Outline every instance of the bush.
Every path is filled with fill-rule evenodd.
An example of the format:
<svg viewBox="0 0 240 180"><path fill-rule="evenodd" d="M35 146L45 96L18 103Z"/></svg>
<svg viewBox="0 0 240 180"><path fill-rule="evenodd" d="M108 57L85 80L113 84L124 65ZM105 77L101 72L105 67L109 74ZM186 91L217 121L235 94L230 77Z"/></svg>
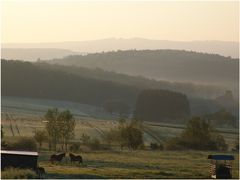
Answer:
<svg viewBox="0 0 240 180"><path fill-rule="evenodd" d="M150 149L153 150L163 150L163 145L162 144L152 143L150 145Z"/></svg>
<svg viewBox="0 0 240 180"><path fill-rule="evenodd" d="M46 139L47 141L48 136L47 138L46 131L40 130L39 130L35 132L34 139L39 143L39 147L43 146L42 145L42 141L43 143Z"/></svg>
<svg viewBox="0 0 240 180"><path fill-rule="evenodd" d="M70 146L70 151L76 152L79 151L80 147L80 143L76 142L74 144L73 142Z"/></svg>
<svg viewBox="0 0 240 180"><path fill-rule="evenodd" d="M101 148L100 141L96 138L95 138L91 140L88 145L91 150L99 150Z"/></svg>
<svg viewBox="0 0 240 180"><path fill-rule="evenodd" d="M122 148L126 147L132 150L135 150L139 148L144 149L143 138L142 122L137 120L131 120L130 122L126 122L124 119L120 119L119 122L119 126L116 128L112 129L106 133L105 134L103 137L103 139L107 142L109 146L113 143L120 145L121 149Z"/></svg>
<svg viewBox="0 0 240 180"><path fill-rule="evenodd" d="M165 148L169 150L182 150L186 149L201 150L217 150L224 151L228 148L222 135L221 135L214 130L205 120L198 117L193 117L188 123L186 128L179 137L171 139L166 143Z"/></svg>
<svg viewBox="0 0 240 180"><path fill-rule="evenodd" d="M8 150L18 150L22 151L20 150L25 151L35 151L37 150L37 146L36 142L33 138L29 138L23 137L21 138L17 141L14 143L8 142L7 141L5 146L4 148Z"/></svg>
<svg viewBox="0 0 240 180"><path fill-rule="evenodd" d="M174 137L176 138L173 138L166 142L165 145L164 149L169 150L183 150L187 149L184 145L184 144L179 137Z"/></svg>
<svg viewBox="0 0 240 180"><path fill-rule="evenodd" d="M37 178L37 174L33 171L29 169L24 169L12 168L8 168L1 172L1 179L35 179Z"/></svg>
<svg viewBox="0 0 240 180"><path fill-rule="evenodd" d="M226 144L224 139L222 135L218 134L214 134L212 138L213 150L217 150L224 151L228 150L228 145Z"/></svg>
<svg viewBox="0 0 240 180"><path fill-rule="evenodd" d="M123 140L123 145L128 147L130 149L136 150L138 148L143 144L143 134L142 130L131 125L130 125L126 127L121 129L121 136Z"/></svg>
<svg viewBox="0 0 240 180"><path fill-rule="evenodd" d="M90 142L91 137L86 134L83 133L81 137L82 144L84 145L88 145Z"/></svg>
<svg viewBox="0 0 240 180"><path fill-rule="evenodd" d="M103 139L110 147L112 143L114 143L119 144L120 140L120 133L119 129L111 129L111 130L107 132L103 135Z"/></svg>

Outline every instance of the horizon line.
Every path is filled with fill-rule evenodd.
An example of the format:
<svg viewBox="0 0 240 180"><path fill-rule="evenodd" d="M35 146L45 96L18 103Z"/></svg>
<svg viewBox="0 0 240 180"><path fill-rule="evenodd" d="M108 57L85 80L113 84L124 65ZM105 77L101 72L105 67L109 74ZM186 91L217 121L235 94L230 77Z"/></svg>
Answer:
<svg viewBox="0 0 240 180"><path fill-rule="evenodd" d="M1 45L6 44L36 44L53 43L63 43L80 42L98 41L105 40L132 40L134 39L154 41L160 41L177 42L224 42L239 43L239 41L223 40L186 40L176 40L158 39L147 38L139 37L132 37L128 38L118 37L109 37L107 38L92 39L88 40L73 40L55 41L51 41L33 42L1 42Z"/></svg>

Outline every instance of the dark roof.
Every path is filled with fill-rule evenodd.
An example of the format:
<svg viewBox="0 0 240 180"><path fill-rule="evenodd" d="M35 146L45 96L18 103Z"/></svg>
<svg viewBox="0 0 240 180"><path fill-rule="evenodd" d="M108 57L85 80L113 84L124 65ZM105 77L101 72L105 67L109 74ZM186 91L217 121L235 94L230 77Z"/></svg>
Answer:
<svg viewBox="0 0 240 180"><path fill-rule="evenodd" d="M15 151L5 150L1 150L1 154L9 154L22 155L37 156L38 156L38 152L24 151Z"/></svg>
<svg viewBox="0 0 240 180"><path fill-rule="evenodd" d="M234 156L232 155L210 155L209 154L208 159L219 160L234 160Z"/></svg>

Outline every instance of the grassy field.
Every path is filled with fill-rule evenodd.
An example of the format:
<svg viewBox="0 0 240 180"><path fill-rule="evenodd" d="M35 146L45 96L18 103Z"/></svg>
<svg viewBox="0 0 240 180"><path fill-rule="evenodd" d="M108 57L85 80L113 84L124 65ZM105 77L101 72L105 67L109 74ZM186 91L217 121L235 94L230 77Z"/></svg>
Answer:
<svg viewBox="0 0 240 180"><path fill-rule="evenodd" d="M62 163L52 165L49 161L49 157L54 152L40 151L39 161L39 165L45 168L47 174L45 178L64 178L68 179L73 178L142 178L209 178L209 161L206 157L210 154L220 154L217 152L191 151L182 151L178 152L170 151L152 151L148 150L128 151L110 151L100 151L78 152L83 158L84 163L81 165L75 164L71 164L68 156L64 159ZM2 119L2 122L5 135L5 138L10 140L14 139L18 139L17 137L27 136L31 137L36 129L44 129L44 124L39 117L35 119L28 118L16 119L16 121L12 121L12 126L14 130L15 136L12 136L9 120ZM75 141L79 141L79 140L83 132L94 137L101 138L101 134L112 128L117 126L117 122L102 120L84 118L77 120ZM182 129L165 125L161 126L147 125L144 134L145 145L147 145L151 142L161 141L162 142L181 133ZM238 154L232 152L219 153L221 154L233 154L236 159L233 164L233 172L234 178L238 178L239 174ZM227 142L231 147L239 135L234 132L230 133L222 132ZM16 126L17 124L20 134L20 136L17 132ZM47 146L45 142L45 150Z"/></svg>
<svg viewBox="0 0 240 180"><path fill-rule="evenodd" d="M141 151L127 151L115 152L111 151L97 152L82 152L80 153L83 158L84 163L81 165L77 164L71 164L69 159L67 156L62 163L53 165L48 161L49 157L49 152L44 152L40 153L40 166L44 167L47 173L46 178L209 178L209 161L206 157L210 154L214 154L217 152L184 151L186 152L162 151L149 151L143 150ZM233 174L234 178L239 178L238 166L239 168L238 159L238 154L235 154L235 160L233 163Z"/></svg>
<svg viewBox="0 0 240 180"><path fill-rule="evenodd" d="M44 129L45 125L43 122L43 116L24 116L26 117L15 115L10 116L11 121L2 116L2 122L4 134L7 137L23 137L27 136L28 137L32 137L37 129L38 130ZM87 117L76 117L75 139L71 141L79 141L83 133L95 138L101 139L104 134L112 128L115 128L119 123L115 120L105 120ZM185 127L179 126L181 127L176 127L176 125L166 124L154 124L144 123L144 141L147 146L152 142L163 143L169 139L176 136L180 134ZM219 129L220 132L224 137L229 146L229 149L231 149L238 137L238 133L237 130Z"/></svg>
<svg viewBox="0 0 240 180"><path fill-rule="evenodd" d="M47 145L45 142L44 147L39 153L39 165L45 168L46 172L46 178L64 178L68 179L75 178L156 178L209 178L209 161L206 157L210 154L219 154L220 152L191 151L154 151L146 150L130 151L124 150L92 151L77 152L83 157L83 165L75 164L71 164L68 155L66 157L62 163L52 165L49 161L49 157L53 152L46 151ZM2 110L2 117L1 122L3 126L4 135L5 139L12 141L16 140L20 137L32 137L36 130L44 129L45 125L43 121L43 117L48 107L43 105L41 101L37 102L34 107L30 105L35 103L27 98L22 104L22 108L16 103L16 99L5 102L5 106ZM72 141L79 142L83 133L95 138L101 139L105 132L115 127L119 124L114 118L106 120L102 114L92 107L88 107L83 105L78 105L70 104L77 114L76 119L75 137ZM144 123L144 143L146 147L152 142L164 143L169 139L178 135L184 130L184 125L177 125L162 123ZM224 137L229 147L229 151L233 147L234 143L238 138L238 130L234 129L217 129ZM220 154L232 154L236 157L233 163L233 177L238 179L239 175L238 153L228 151ZM96 116L89 117L92 112ZM52 105L50 101L48 106ZM41 111L36 110L40 108ZM88 116L83 115L88 114Z"/></svg>
<svg viewBox="0 0 240 180"><path fill-rule="evenodd" d="M96 107L83 104L70 102L51 100L34 99L28 98L6 97L2 96L2 122L4 130L5 135L10 137L14 135L17 136L33 136L34 132L39 129L43 129L45 125L42 121L45 113L49 108L56 107L62 110L67 108L73 113L77 123L76 127L75 136L75 141L78 141L83 133L90 135L90 136L100 138L104 133L106 131L117 126L117 121L118 117L112 116L106 113L102 110ZM146 123L144 130L144 139L147 144L151 142L163 142L167 140L180 134L184 128L184 126L180 125L161 123ZM233 144L238 137L238 129L219 129L219 130L231 148ZM6 114L8 114L12 117L6 118ZM11 121L7 119L11 119Z"/></svg>

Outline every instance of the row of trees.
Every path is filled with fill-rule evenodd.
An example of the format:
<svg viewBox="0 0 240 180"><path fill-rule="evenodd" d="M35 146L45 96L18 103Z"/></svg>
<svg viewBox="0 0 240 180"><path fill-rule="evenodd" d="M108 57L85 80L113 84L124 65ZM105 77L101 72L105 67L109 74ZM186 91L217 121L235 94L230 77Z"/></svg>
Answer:
<svg viewBox="0 0 240 180"><path fill-rule="evenodd" d="M135 119L138 119L144 121L150 121L172 123L185 124L191 115L190 108L190 104L186 95L180 93L163 90L154 90L148 89L150 90L145 90L140 93L137 99L135 110L134 112L130 113L130 108L124 101L120 100L109 100L105 102L103 107L105 111L111 114L117 115L121 118L123 117L127 117L131 114L133 114ZM237 118L228 111L223 108L211 114L202 115L202 117L210 122L212 126L217 127L231 127L235 128L238 127L238 123Z"/></svg>
<svg viewBox="0 0 240 180"><path fill-rule="evenodd" d="M228 111L227 110L222 108L218 111L211 114L206 115L205 118L209 120L209 122L213 125L211 126L218 127L226 127L237 128L238 126L238 119Z"/></svg>
<svg viewBox="0 0 240 180"><path fill-rule="evenodd" d="M178 150L185 149L208 150L227 150L228 147L223 137L217 130L213 128L210 122L206 120L199 117L194 117L187 122L186 129L182 132L180 136L173 138L168 141L164 145L151 144L151 149L159 149ZM75 120L70 112L71 111L60 111L57 109L49 109L45 115L46 123L46 130L36 131L34 137L34 139L38 142L40 147L41 147L43 141L48 140L49 144L49 149L57 150L57 144L61 145L62 150L68 150L69 140L74 138L74 132L76 124ZM134 119L127 121L124 119L120 119L117 127L110 130L104 133L103 138L107 143L109 147L114 144L119 146L121 149L126 148L133 150L135 150L144 145L143 137L144 131L143 132L144 126L141 121ZM97 138L92 139L87 135L83 134L81 138L82 144L88 146L92 149L96 149L100 146L100 142ZM24 140L23 142L18 142L21 144L17 144L11 145L14 147L25 148L24 144L28 143L29 149L33 148L32 142L28 140ZM76 143L74 148L78 149ZM1 135L4 136L3 129ZM13 147L9 146L10 150ZM72 144L71 146L73 149L74 147ZM238 149L239 145L235 147Z"/></svg>

